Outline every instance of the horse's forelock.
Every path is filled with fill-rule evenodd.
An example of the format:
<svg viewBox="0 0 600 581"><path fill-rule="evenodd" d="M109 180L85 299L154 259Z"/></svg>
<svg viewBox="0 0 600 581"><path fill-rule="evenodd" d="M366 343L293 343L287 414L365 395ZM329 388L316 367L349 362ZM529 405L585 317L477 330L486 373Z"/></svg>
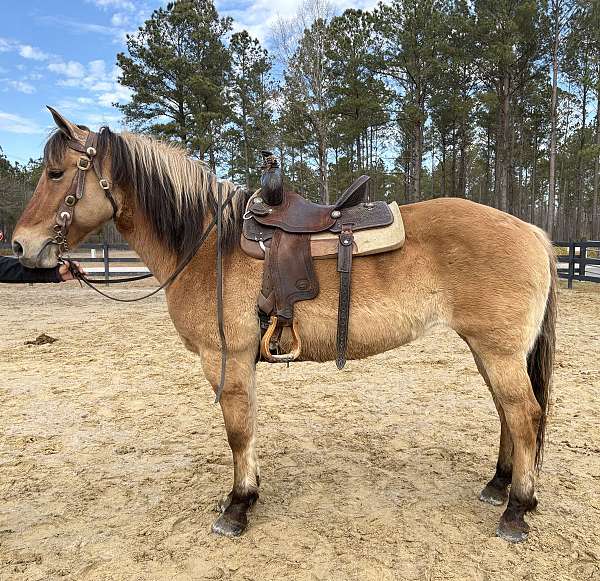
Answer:
<svg viewBox="0 0 600 581"><path fill-rule="evenodd" d="M67 147L67 143L68 139L64 133L60 130L56 129L51 134L44 148L43 159L43 163L48 167L59 167L62 165Z"/></svg>
<svg viewBox="0 0 600 581"><path fill-rule="evenodd" d="M51 133L44 148L43 159L43 163L48 167L60 167L63 163L65 154L68 147L69 138L63 131L56 127ZM77 127L85 131L89 131L89 127L82 125L78 125Z"/></svg>

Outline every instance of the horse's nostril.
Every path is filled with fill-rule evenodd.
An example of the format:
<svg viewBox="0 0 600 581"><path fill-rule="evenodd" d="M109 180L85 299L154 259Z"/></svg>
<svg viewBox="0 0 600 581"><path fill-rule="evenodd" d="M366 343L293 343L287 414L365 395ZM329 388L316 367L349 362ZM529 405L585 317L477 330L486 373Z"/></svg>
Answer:
<svg viewBox="0 0 600 581"><path fill-rule="evenodd" d="M15 240L12 244L13 251L16 256L20 258L21 257L22 257L24 252L23 247L20 242L19 242Z"/></svg>

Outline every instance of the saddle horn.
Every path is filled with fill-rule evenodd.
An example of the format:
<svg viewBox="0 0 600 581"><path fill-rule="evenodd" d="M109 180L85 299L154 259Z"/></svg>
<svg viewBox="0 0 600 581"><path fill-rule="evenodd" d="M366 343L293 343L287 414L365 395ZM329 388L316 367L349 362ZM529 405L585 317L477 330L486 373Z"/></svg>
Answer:
<svg viewBox="0 0 600 581"><path fill-rule="evenodd" d="M283 200L283 175L277 159L273 153L268 151L262 151L263 161L261 181L261 195L264 201L270 206L277 206L281 204Z"/></svg>

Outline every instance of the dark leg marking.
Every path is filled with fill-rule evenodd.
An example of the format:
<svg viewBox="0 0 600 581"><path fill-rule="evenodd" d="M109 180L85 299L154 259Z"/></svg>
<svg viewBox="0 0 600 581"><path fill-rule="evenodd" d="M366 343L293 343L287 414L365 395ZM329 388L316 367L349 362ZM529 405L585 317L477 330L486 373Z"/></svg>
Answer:
<svg viewBox="0 0 600 581"><path fill-rule="evenodd" d="M232 491L224 500L219 503L218 508L222 513L212 525L212 531L217 534L223 535L229 537L236 537L241 535L247 527L248 523L247 513L260 497L257 492L248 493L244 495L236 493Z"/></svg>
<svg viewBox="0 0 600 581"><path fill-rule="evenodd" d="M506 469L497 464L495 475L487 484L480 494L479 499L495 506L500 506L504 504L508 498L508 488L511 483L512 477L512 469Z"/></svg>
<svg viewBox="0 0 600 581"><path fill-rule="evenodd" d="M507 506L501 518L496 531L497 536L507 541L514 543L520 543L527 539L530 528L524 519L525 513L535 509L537 505L537 499L534 497L526 501L516 498L515 494L511 492Z"/></svg>

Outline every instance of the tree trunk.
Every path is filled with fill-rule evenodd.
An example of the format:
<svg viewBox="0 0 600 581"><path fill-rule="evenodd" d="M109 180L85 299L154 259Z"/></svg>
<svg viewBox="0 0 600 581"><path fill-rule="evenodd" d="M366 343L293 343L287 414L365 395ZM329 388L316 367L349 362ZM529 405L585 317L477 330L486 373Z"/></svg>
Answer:
<svg viewBox="0 0 600 581"><path fill-rule="evenodd" d="M467 149L466 136L467 134L464 119L461 123L460 134L460 160L458 182L458 195L461 197L466 198L466 188L467 178L466 174L467 170L467 164L466 153Z"/></svg>
<svg viewBox="0 0 600 581"><path fill-rule="evenodd" d="M600 184L600 66L597 73L599 78L596 96L597 105L596 122L596 136L595 143L597 148L595 156L594 166L593 191L591 225L591 237L595 240L600 239L600 217L598 214L599 210Z"/></svg>
<svg viewBox="0 0 600 581"><path fill-rule="evenodd" d="M536 184L537 176L537 167L538 145L537 134L534 139L534 147L533 160L531 186L531 222L534 223L535 221L535 208L536 194L537 182Z"/></svg>
<svg viewBox="0 0 600 581"><path fill-rule="evenodd" d="M414 132L414 141L412 165L412 197L413 201L419 201L421 194L421 178L422 160L423 138L423 129L421 120L419 120L415 123Z"/></svg>
<svg viewBox="0 0 600 581"><path fill-rule="evenodd" d="M584 170L583 165L583 157L582 153L585 146L585 134L587 118L587 84L584 83L583 88L581 117L582 121L580 137L580 145L577 157L576 191L577 199L575 211L576 216L575 221L575 236L579 239L583 236L582 227L583 199L584 180L583 177Z"/></svg>
<svg viewBox="0 0 600 581"><path fill-rule="evenodd" d="M507 211L508 205L508 174L509 170L508 165L508 146L510 103L510 76L506 72L498 92L499 104L499 120L497 134L497 154L495 184L495 194L497 207L501 210Z"/></svg>
<svg viewBox="0 0 600 581"><path fill-rule="evenodd" d="M552 8L554 21L553 26L552 65L552 90L550 120L551 128L550 143L549 166L549 181L548 204L546 227L549 236L552 240L554 230L555 209L556 197L555 168L556 164L557 130L557 108L558 86L558 57L560 34L560 0L552 0Z"/></svg>
<svg viewBox="0 0 600 581"><path fill-rule="evenodd" d="M330 204L329 195L328 173L327 168L327 150L324 139L319 139L318 148L319 177L320 185L320 198L322 204Z"/></svg>
<svg viewBox="0 0 600 581"><path fill-rule="evenodd" d="M441 167L442 172L441 187L441 194L444 198L447 195L446 190L446 138L444 133L441 137L442 160Z"/></svg>
<svg viewBox="0 0 600 581"><path fill-rule="evenodd" d="M491 166L491 124L488 124L486 132L487 139L486 144L486 158L485 181L485 198L483 199L484 203L490 203L490 198L489 194L490 190Z"/></svg>
<svg viewBox="0 0 600 581"><path fill-rule="evenodd" d="M413 130L414 134L413 138L414 140L413 159L412 176L413 182L412 194L415 202L421 200L421 178L423 151L425 108L425 96L423 86L417 86L415 92L417 99L419 115L415 121Z"/></svg>
<svg viewBox="0 0 600 581"><path fill-rule="evenodd" d="M451 176L451 196L454 197L456 196L456 133L455 126L453 126L452 135L452 153Z"/></svg>

